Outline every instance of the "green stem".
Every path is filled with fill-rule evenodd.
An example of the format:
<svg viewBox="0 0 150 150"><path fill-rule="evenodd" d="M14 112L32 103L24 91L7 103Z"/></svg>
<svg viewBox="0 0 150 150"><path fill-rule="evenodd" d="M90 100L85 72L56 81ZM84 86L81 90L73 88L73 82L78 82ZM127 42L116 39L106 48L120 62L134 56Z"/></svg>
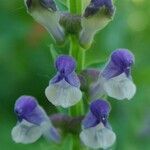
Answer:
<svg viewBox="0 0 150 150"><path fill-rule="evenodd" d="M73 56L76 59L77 63L77 73L79 73L84 69L85 59L85 51L84 49L80 47L79 42L76 35L71 35L70 38L70 46L69 55ZM81 14L82 12L82 6L83 0L68 0L68 4L70 13L77 14ZM80 102L74 106L69 109L69 112L71 116L79 116L84 115L84 105L83 100L80 100ZM80 145L80 141L78 136L75 136L73 140L73 150L76 150L81 148Z"/></svg>
<svg viewBox="0 0 150 150"><path fill-rule="evenodd" d="M79 73L83 70L84 66L85 56L85 50L80 47L78 43L78 41L75 36L71 36L70 39L71 37L70 45L70 49L69 54L75 58L77 62L77 72ZM84 114L84 106L83 101L82 99L79 103L74 106L70 108L70 115L73 116L79 116Z"/></svg>
<svg viewBox="0 0 150 150"><path fill-rule="evenodd" d="M69 54L76 59L77 62L78 47L79 48L78 44L77 43L77 39L75 35L71 35L73 36L70 36L70 49Z"/></svg>
<svg viewBox="0 0 150 150"><path fill-rule="evenodd" d="M69 12L72 13L76 13L76 0L68 0Z"/></svg>
<svg viewBox="0 0 150 150"><path fill-rule="evenodd" d="M85 50L79 46L79 43L76 35L71 35L70 38L70 49L69 54L74 57L77 62L77 73L79 73L84 69L85 55ZM76 0L68 0L69 11L72 13L79 14L81 14L82 10L82 1ZM70 108L70 115L75 116L83 115L84 113L84 107L83 100L81 100L78 104Z"/></svg>
<svg viewBox="0 0 150 150"><path fill-rule="evenodd" d="M85 49L84 49L80 47L79 46L78 57L78 61L77 59L78 65L78 70L79 72L84 69L85 61Z"/></svg>
<svg viewBox="0 0 150 150"><path fill-rule="evenodd" d="M68 0L68 4L70 13L77 14L81 14L82 12L82 5L83 1L82 3L83 0L79 1L81 0Z"/></svg>

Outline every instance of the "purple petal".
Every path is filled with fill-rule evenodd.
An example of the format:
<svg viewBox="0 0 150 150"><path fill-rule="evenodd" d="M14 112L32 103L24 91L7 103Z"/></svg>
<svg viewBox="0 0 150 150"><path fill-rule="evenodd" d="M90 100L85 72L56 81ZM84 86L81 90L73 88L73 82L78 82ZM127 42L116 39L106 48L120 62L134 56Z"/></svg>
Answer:
<svg viewBox="0 0 150 150"><path fill-rule="evenodd" d="M127 67L131 67L133 64L135 60L133 53L126 49L119 49L115 51L111 54L111 60L117 65L121 66L122 68L122 66Z"/></svg>
<svg viewBox="0 0 150 150"><path fill-rule="evenodd" d="M123 73L125 73L127 76L128 77L130 76L131 68L132 64L133 65L135 58L134 60L134 56L129 50L125 49L119 49L115 51L111 54L110 59L108 63L104 69L102 73L102 76L106 78L107 79L109 79L119 75Z"/></svg>
<svg viewBox="0 0 150 150"><path fill-rule="evenodd" d="M59 56L56 60L55 65L57 69L57 70L62 76L66 76L74 71L76 67L76 63L74 59L75 58L73 58L70 56L64 55Z"/></svg>
<svg viewBox="0 0 150 150"><path fill-rule="evenodd" d="M63 76L59 73L58 73L50 80L50 84L54 84L64 79L66 77Z"/></svg>
<svg viewBox="0 0 150 150"><path fill-rule="evenodd" d="M112 1L113 0L91 0L91 1L90 5L86 8L84 15L86 17L96 14L101 8L105 7L107 11L108 15L112 16L114 12L114 7Z"/></svg>
<svg viewBox="0 0 150 150"><path fill-rule="evenodd" d="M83 126L85 127L83 128L88 128L96 126L99 122L99 121L90 111L86 116L82 122Z"/></svg>
<svg viewBox="0 0 150 150"><path fill-rule="evenodd" d="M38 125L40 125L43 121L47 120L47 116L44 110L43 111L43 107L42 109L39 105L38 107L36 107L33 111L28 114L24 115L24 119L31 123Z"/></svg>
<svg viewBox="0 0 150 150"><path fill-rule="evenodd" d="M25 114L29 113L34 110L37 106L38 104L35 98L31 96L22 96L18 98L15 104L15 106L14 110L16 114L20 116L24 116Z"/></svg>
<svg viewBox="0 0 150 150"><path fill-rule="evenodd" d="M109 62L104 69L101 74L105 79L110 79L119 75L123 73L124 71L122 67L115 65L116 64L112 61L109 61Z"/></svg>
<svg viewBox="0 0 150 150"><path fill-rule="evenodd" d="M52 140L58 143L61 141L61 137L59 133L56 128L52 127L50 130L50 136Z"/></svg>
<svg viewBox="0 0 150 150"><path fill-rule="evenodd" d="M90 108L90 109L93 114L93 116L94 114L97 119L98 119L102 117L104 116L102 115L109 115L110 110L110 108L111 110L110 105L107 101L99 99L100 100L96 100L91 103Z"/></svg>
<svg viewBox="0 0 150 150"><path fill-rule="evenodd" d="M72 73L65 77L65 80L71 85L76 87L80 87L80 81L76 73L74 72L72 72Z"/></svg>
<svg viewBox="0 0 150 150"><path fill-rule="evenodd" d="M72 72L72 73L66 76L62 76L61 74L57 74L50 82L50 84L54 84L59 82L64 79L64 80L70 84L71 85L76 87L80 87L80 81L76 73L74 72Z"/></svg>
<svg viewBox="0 0 150 150"><path fill-rule="evenodd" d="M41 121L45 121L47 116L45 112L38 104L38 103L34 97L30 96L22 96L16 101L15 106L15 111L17 115L18 119L18 120L20 123L23 119L29 122L34 124L39 125L43 122Z"/></svg>

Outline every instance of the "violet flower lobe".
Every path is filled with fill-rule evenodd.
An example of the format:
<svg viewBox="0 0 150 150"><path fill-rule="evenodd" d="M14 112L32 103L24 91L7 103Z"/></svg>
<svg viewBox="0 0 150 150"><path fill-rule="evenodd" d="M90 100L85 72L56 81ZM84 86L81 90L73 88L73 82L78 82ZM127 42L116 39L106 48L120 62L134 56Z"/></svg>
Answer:
<svg viewBox="0 0 150 150"><path fill-rule="evenodd" d="M50 102L56 106L60 106L66 108L74 105L80 101L82 97L82 93L80 89L80 82L78 77L76 73L75 72L76 64L75 60L71 57L66 55L61 55L56 59L55 66L57 70L57 73L54 78L51 79L48 87L46 88L45 93L47 98Z"/></svg>
<svg viewBox="0 0 150 150"><path fill-rule="evenodd" d="M17 116L18 120L17 124L16 125L12 130L12 139L17 143L27 144L32 143L36 141L42 136L43 136L48 140L52 140L56 142L59 142L60 140L60 136L58 132L53 126L46 113L40 105L39 107L39 105L35 98L31 96L22 96L18 98L15 104L15 106L14 110Z"/></svg>
<svg viewBox="0 0 150 150"><path fill-rule="evenodd" d="M108 122L108 118L110 111L110 106L108 102L104 100L100 99L93 101L90 106L90 112L87 114L82 123L83 125L83 129L81 133L80 134L80 138L83 143L88 147L92 148L93 149L103 148L105 149L113 145L116 139L116 135L115 134L112 130L111 127Z"/></svg>

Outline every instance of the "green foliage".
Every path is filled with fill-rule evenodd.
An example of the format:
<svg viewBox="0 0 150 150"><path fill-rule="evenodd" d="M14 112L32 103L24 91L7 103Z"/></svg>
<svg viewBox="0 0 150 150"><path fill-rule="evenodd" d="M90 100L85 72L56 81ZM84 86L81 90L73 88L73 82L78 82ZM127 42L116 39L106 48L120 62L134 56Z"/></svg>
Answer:
<svg viewBox="0 0 150 150"><path fill-rule="evenodd" d="M38 98L39 102L46 110L49 115L57 111L45 98L44 93L45 88L48 84L49 80L55 72L52 59L48 45L52 44L52 40L48 33L27 14L22 1L18 0L11 1L5 0L1 0L0 9L0 86L0 128L1 132L0 137L0 148L4 150L55 150L63 148L65 150L71 150L70 136L65 138L62 145L57 145L52 143L48 143L43 139L41 139L34 144L29 145L15 144L11 138L11 128L15 125L16 121L13 111L13 106L15 101L20 95L25 94L33 95ZM102 60L106 60L112 50L122 47L132 50L136 58L136 62L133 73L133 77L138 88L137 93L133 100L129 102L121 102L110 99L112 106L112 112L110 117L110 121L117 136L117 142L113 149L116 150L150 150L149 138L150 140L150 134L146 135L145 133L141 133L145 125L144 121L149 119L150 110L149 109L150 103L149 96L150 90L149 86L150 80L149 76L150 72L150 54L149 47L150 35L149 37L150 30L149 26L150 22L150 8L149 10L150 1L142 0L133 0L131 1L128 0L124 1L116 1L117 7L116 15L113 22L111 23L95 37L95 41L90 49L86 53L86 67L94 62L98 63ZM67 9L64 5L66 1L59 1L63 10Z"/></svg>

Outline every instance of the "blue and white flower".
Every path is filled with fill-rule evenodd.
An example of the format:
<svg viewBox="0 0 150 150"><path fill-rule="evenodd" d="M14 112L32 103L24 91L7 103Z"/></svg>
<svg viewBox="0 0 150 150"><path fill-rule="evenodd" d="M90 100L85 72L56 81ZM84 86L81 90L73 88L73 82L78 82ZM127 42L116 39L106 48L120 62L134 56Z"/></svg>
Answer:
<svg viewBox="0 0 150 150"><path fill-rule="evenodd" d="M93 40L94 36L98 31L103 29L113 18L115 12L115 8L113 4L112 0L91 0L90 4L89 4L85 10L85 11L81 20L82 30L80 34L80 41L79 39L81 46L82 46L86 48L90 47L91 44Z"/></svg>
<svg viewBox="0 0 150 150"><path fill-rule="evenodd" d="M94 90L93 88L91 94L93 98L97 98L105 94L109 96L119 100L128 99L128 100L132 98L135 95L136 91L136 87L133 81L132 82L131 72L131 68L134 63L135 59L134 56L129 50L125 49L118 49L112 53L108 62L102 71L99 78L98 82L94 85Z"/></svg>
<svg viewBox="0 0 150 150"><path fill-rule="evenodd" d="M24 0L25 4L26 7L29 14L39 23L47 29L47 30L58 43L63 44L65 40L65 34L64 30L59 23L61 15L59 11L58 11L55 3L54 0Z"/></svg>
<svg viewBox="0 0 150 150"><path fill-rule="evenodd" d="M108 102L104 100L100 100L100 99L92 102L90 106L90 111L84 119L82 123L83 127L82 131L80 134L80 138L83 143L88 147L94 149L102 148L105 149L111 147L114 143L116 139L116 135L115 134L112 130L111 127L108 122L108 118L110 111L110 106Z"/></svg>
<svg viewBox="0 0 150 150"><path fill-rule="evenodd" d="M62 55L58 57L55 64L57 71L57 72L56 76L52 79L51 79L48 87L46 88L45 93L47 98L50 102L56 106L60 106L66 108L74 105L80 101L82 97L82 93L80 89L80 81L76 73L75 72L76 64L75 60L71 57L66 55Z"/></svg>
<svg viewBox="0 0 150 150"><path fill-rule="evenodd" d="M59 142L60 140L60 136L58 132L53 126L49 118L46 113L40 105L39 107L39 105L35 98L30 96L22 96L16 101L14 110L17 116L18 120L18 121L15 127L14 126L11 133L12 135L12 139L17 143L27 144L32 143L36 141L42 136L43 136L48 140L52 140L56 142Z"/></svg>

